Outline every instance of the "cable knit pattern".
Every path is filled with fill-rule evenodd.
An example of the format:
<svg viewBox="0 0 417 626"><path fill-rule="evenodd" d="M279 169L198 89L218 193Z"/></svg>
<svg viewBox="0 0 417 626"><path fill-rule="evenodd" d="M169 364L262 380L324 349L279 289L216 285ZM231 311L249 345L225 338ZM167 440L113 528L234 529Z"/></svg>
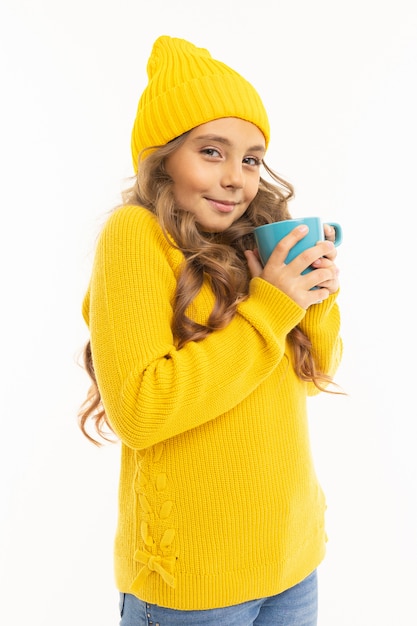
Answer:
<svg viewBox="0 0 417 626"><path fill-rule="evenodd" d="M305 311L284 294L259 277L251 281L249 298L239 306L238 313L229 325L200 342L191 342L178 351L171 330L172 300L183 255L166 241L154 216L142 207L124 207L113 212L99 239L89 289L84 300L83 313L89 327L96 375L107 415L122 444L118 525L115 544L115 573L119 591L134 594L151 603L184 610L220 607L275 594L297 583L315 569L325 555L324 498L314 470L309 441L306 408L307 395L315 393L315 386L301 382L293 371L291 350L286 338L293 326L300 325L313 341L315 353L322 367L332 375L340 361L339 312L335 295ZM196 321L205 322L213 305L213 295L207 281L188 312Z"/></svg>

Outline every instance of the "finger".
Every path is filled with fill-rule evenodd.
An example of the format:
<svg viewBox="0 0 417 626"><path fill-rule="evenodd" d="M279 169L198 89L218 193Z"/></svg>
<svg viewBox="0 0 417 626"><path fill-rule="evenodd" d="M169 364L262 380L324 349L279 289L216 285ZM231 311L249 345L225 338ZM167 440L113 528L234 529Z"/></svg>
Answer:
<svg viewBox="0 0 417 626"><path fill-rule="evenodd" d="M270 261L274 264L283 264L288 255L289 251L294 247L296 243L305 237L309 230L306 225L302 224L294 229L287 235L281 239L274 249L269 259L268 260L267 265Z"/></svg>
<svg viewBox="0 0 417 626"><path fill-rule="evenodd" d="M334 244L334 240L328 239L326 237L326 241L330 243L330 248L323 256L324 258L328 258L329 260L333 261L336 259L337 253L337 249ZM333 230L335 233L334 229Z"/></svg>
<svg viewBox="0 0 417 626"><path fill-rule="evenodd" d="M312 304L322 304L324 299L327 299L325 298L320 294L320 299L319 299L315 302ZM320 289L319 291L321 291Z"/></svg>
<svg viewBox="0 0 417 626"><path fill-rule="evenodd" d="M247 250L244 253L247 260L249 271L252 278L259 276L262 272L263 268L258 255L257 251Z"/></svg>
<svg viewBox="0 0 417 626"><path fill-rule="evenodd" d="M334 262L337 256L337 250L335 247L334 249L327 253L323 258L327 258L328 259L332 262Z"/></svg>
<svg viewBox="0 0 417 626"><path fill-rule="evenodd" d="M334 266L333 258L332 260L329 255L326 255L315 260L311 265L314 269L315 268L327 267L330 268Z"/></svg>
<svg viewBox="0 0 417 626"><path fill-rule="evenodd" d="M334 272L329 268L319 268L309 272L304 275L306 288L309 290L312 290L323 287L327 287L335 278Z"/></svg>
<svg viewBox="0 0 417 626"><path fill-rule="evenodd" d="M328 224L324 224L324 227L325 239L330 241L335 242L336 237L336 233L334 227L333 227Z"/></svg>
<svg viewBox="0 0 417 626"><path fill-rule="evenodd" d="M311 266L321 258L324 257L328 257L334 253L334 243L327 241L322 242L318 242L315 246L311 247L299 254L291 263L296 270L301 273L306 269Z"/></svg>
<svg viewBox="0 0 417 626"><path fill-rule="evenodd" d="M317 289L313 289L308 292L309 297L309 301L306 307L307 308L312 305L319 304L320 304L329 297L330 294L327 288L315 288Z"/></svg>
<svg viewBox="0 0 417 626"><path fill-rule="evenodd" d="M318 283L318 285L317 286L321 288L324 287L329 290L330 293L334 293L338 290L340 286L339 277L339 270L336 268L334 271L333 276L331 279Z"/></svg>
<svg viewBox="0 0 417 626"><path fill-rule="evenodd" d="M311 273L316 280L316 287L322 288L324 287L328 289L331 294L337 291L339 287L339 274L340 272L339 268L323 257L313 264L314 269ZM320 280L323 278L323 274L318 274L320 268L326 269L330 274L330 276L324 280Z"/></svg>

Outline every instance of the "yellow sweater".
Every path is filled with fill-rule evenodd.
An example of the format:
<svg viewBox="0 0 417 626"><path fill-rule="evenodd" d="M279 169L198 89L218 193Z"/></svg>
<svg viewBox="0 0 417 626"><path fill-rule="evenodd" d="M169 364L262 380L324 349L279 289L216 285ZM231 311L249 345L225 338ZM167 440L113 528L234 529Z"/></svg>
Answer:
<svg viewBox="0 0 417 626"><path fill-rule="evenodd" d="M293 370L287 335L298 324L311 338L317 358L323 370L334 374L342 351L339 335L339 314L335 295L305 311L283 293L259 277L251 281L249 298L238 306L238 313L229 325L200 342L192 342L178 350L171 332L172 300L183 255L168 244L154 216L142 207L124 207L112 213L99 238L90 285L82 310L91 333L91 344L98 383L109 421L122 443L118 525L115 544L115 572L118 589L159 605L185 610L221 607L279 593L302 580L317 567L325 555L324 497L315 473L310 449L305 396L318 392L314 386L300 381ZM198 321L205 322L212 307L214 296L206 283L189 313Z"/></svg>

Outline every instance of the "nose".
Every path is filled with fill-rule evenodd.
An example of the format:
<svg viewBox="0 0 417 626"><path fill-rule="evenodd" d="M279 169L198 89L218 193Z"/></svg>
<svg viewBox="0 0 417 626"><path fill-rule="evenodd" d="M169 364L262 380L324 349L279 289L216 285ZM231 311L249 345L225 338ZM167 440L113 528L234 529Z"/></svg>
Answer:
<svg viewBox="0 0 417 626"><path fill-rule="evenodd" d="M234 159L226 162L223 169L222 176L222 186L225 188L242 188L244 183L244 177L242 163L240 160L234 160Z"/></svg>

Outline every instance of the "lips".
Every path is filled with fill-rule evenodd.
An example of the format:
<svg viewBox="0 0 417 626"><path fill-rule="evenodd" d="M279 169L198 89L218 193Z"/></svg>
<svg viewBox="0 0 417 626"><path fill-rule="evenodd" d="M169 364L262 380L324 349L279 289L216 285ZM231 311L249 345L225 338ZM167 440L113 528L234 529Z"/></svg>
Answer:
<svg viewBox="0 0 417 626"><path fill-rule="evenodd" d="M209 198L205 198L213 208L218 211L224 213L228 213L232 212L235 207L237 203L236 202L224 201L217 200Z"/></svg>

